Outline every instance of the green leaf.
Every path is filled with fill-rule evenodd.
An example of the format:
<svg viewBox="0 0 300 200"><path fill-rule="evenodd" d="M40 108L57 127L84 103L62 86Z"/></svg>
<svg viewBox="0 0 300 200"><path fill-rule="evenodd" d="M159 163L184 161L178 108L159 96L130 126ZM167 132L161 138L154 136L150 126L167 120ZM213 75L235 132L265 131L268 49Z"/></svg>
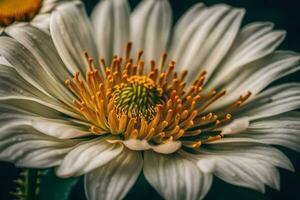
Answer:
<svg viewBox="0 0 300 200"><path fill-rule="evenodd" d="M53 168L48 170L45 170L43 174L40 179L39 198L39 200L68 200L69 195L72 190L73 187L75 186L79 179L78 177L74 177L65 179L57 177Z"/></svg>

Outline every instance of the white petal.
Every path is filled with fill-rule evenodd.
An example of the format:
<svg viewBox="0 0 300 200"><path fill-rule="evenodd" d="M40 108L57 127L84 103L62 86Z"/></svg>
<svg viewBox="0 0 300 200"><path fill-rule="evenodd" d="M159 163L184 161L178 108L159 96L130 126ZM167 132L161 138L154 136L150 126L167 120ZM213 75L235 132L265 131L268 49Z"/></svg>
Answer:
<svg viewBox="0 0 300 200"><path fill-rule="evenodd" d="M200 154L199 158L207 159L211 159L211 161L215 162L215 159L228 156L235 157L243 157L248 158L252 160L262 161L274 166L286 169L291 171L295 171L294 170L293 166L288 157L286 156L280 151L275 148L265 145L261 141L256 142L248 138L242 138L245 140L237 140L240 138L229 138L228 141L224 143L210 144L206 147L202 147L200 150L201 154ZM225 140L226 138L222 139ZM213 166L215 165L210 165Z"/></svg>
<svg viewBox="0 0 300 200"><path fill-rule="evenodd" d="M57 170L57 175L61 177L79 176L104 165L113 159L120 154L124 146L120 144L112 144L98 138L94 140L81 143L71 151L66 156Z"/></svg>
<svg viewBox="0 0 300 200"><path fill-rule="evenodd" d="M92 134L88 131L84 131L82 130L78 127L74 125L67 124L65 121L59 120L48 119L38 118L34 118L30 120L31 122L32 127L41 132L47 135L62 139L66 139L80 137L86 136Z"/></svg>
<svg viewBox="0 0 300 200"><path fill-rule="evenodd" d="M180 155L176 154L164 155L158 154L150 151L146 151L144 155L144 174L146 178L149 182L156 190L161 195L166 199L169 200L187 199L191 200L198 199L202 199L208 192L212 182L212 175L203 173L193 162L184 158Z"/></svg>
<svg viewBox="0 0 300 200"><path fill-rule="evenodd" d="M13 66L6 60L8 59L6 59L2 56L0 54L0 64L3 65L11 67Z"/></svg>
<svg viewBox="0 0 300 200"><path fill-rule="evenodd" d="M141 49L145 51L144 55L146 63L147 62L153 59L158 61L162 52L166 50L169 38L171 26L171 21L172 13L170 5L168 1L166 0L159 1L155 0L143 0L134 11L131 16L131 39L133 42L133 51L134 53Z"/></svg>
<svg viewBox="0 0 300 200"><path fill-rule="evenodd" d="M240 118L235 120L231 123L223 128L222 129L222 134L226 135L227 134L234 134L239 133L246 130L249 126L249 120L246 118Z"/></svg>
<svg viewBox="0 0 300 200"><path fill-rule="evenodd" d="M55 166L59 164L64 156L70 151L72 146L77 143L65 140L60 140L43 135L26 125L26 122L16 121L15 124L11 123L1 126L0 132L0 160L5 161L14 162L17 166L24 167L33 167L42 168Z"/></svg>
<svg viewBox="0 0 300 200"><path fill-rule="evenodd" d="M194 5L179 19L174 28L174 32L172 41L173 43L177 43L180 39L184 33L188 28L201 13L202 12L205 10L205 5L202 3L198 3Z"/></svg>
<svg viewBox="0 0 300 200"><path fill-rule="evenodd" d="M123 144L129 149L137 151L148 150L152 149L154 151L163 154L171 154L177 151L181 146L181 142L179 141L170 141L166 143L157 145L153 145L149 144L147 140L131 139L123 141L118 139L116 140L110 139L112 140L108 140L108 142L113 143L121 143Z"/></svg>
<svg viewBox="0 0 300 200"><path fill-rule="evenodd" d="M48 13L46 14L39 14L29 23L33 26L36 27L41 30L47 33L51 32L50 31L49 29L50 19L50 14Z"/></svg>
<svg viewBox="0 0 300 200"><path fill-rule="evenodd" d="M218 147L218 149L209 148L204 155L198 155L199 160L198 165L202 170L206 170L212 172L217 176L227 182L236 185L252 188L262 192L266 191L265 190L264 184L279 190L279 174L275 167L276 166L282 167L288 169L293 170L292 165L286 156L274 148L270 147L254 146L246 146L236 143L236 145L214 145L214 147Z"/></svg>
<svg viewBox="0 0 300 200"><path fill-rule="evenodd" d="M216 164L215 170L214 174L225 181L235 185L253 188L261 192L265 192L265 188L264 184L270 179L274 179L275 181L274 183L272 182L269 183L270 186L277 185L279 184L279 176L277 170L273 168L265 163L260 163L255 160L251 160L243 158L233 158L229 157L225 159L220 158Z"/></svg>
<svg viewBox="0 0 300 200"><path fill-rule="evenodd" d="M140 151L141 150L147 150L151 148L152 147L148 144L147 140L143 140L129 139L130 140L125 140L123 143L126 147L132 150Z"/></svg>
<svg viewBox="0 0 300 200"><path fill-rule="evenodd" d="M62 83L72 75L67 69L60 57L55 47L49 34L47 34L38 29L28 25L23 26L11 26L6 29L5 32L27 48L35 57L48 74L52 76L58 80Z"/></svg>
<svg viewBox="0 0 300 200"><path fill-rule="evenodd" d="M254 98L256 94L260 92L271 83L276 80L282 77L300 70L300 65L299 63L300 57L297 53L284 51L279 51L270 55L248 65L247 65L245 69L241 69L239 73L230 81L223 87L227 90L227 95L218 102L218 104L211 106L211 109L219 108L234 101L238 99L240 95L245 95L249 90L252 94L249 98Z"/></svg>
<svg viewBox="0 0 300 200"><path fill-rule="evenodd" d="M68 2L61 5L57 7L55 11L53 11L50 21L50 31L55 45L61 57L66 65L73 67L72 73L78 71L84 74L87 68L86 61L83 55L84 50L88 52L90 56L96 60L98 60L98 55L95 41L93 36L91 27L90 22L84 9L83 4L78 1L73 2Z"/></svg>
<svg viewBox="0 0 300 200"><path fill-rule="evenodd" d="M88 173L85 177L85 188L87 196L89 200L119 200L124 198L127 193L134 184L138 177L141 171L143 165L143 161L141 153L124 149L122 153L111 161L103 166L93 171Z"/></svg>
<svg viewBox="0 0 300 200"><path fill-rule="evenodd" d="M48 13L52 11L55 7L56 6L59 4L60 0L43 0L43 4L41 9L40 9L39 13Z"/></svg>
<svg viewBox="0 0 300 200"><path fill-rule="evenodd" d="M38 116L46 118L62 119L66 119L64 115L63 117L62 114L61 110L49 107L50 106L46 104L43 102L39 102L35 100L37 99L23 99L25 98L19 99L20 98L16 99L1 100L0 108L2 112L2 114L6 115L9 114L21 113L30 116Z"/></svg>
<svg viewBox="0 0 300 200"><path fill-rule="evenodd" d="M0 38L0 55L2 55L18 72L22 77L37 88L45 93L47 93L43 87L41 86L45 86L47 89L47 85L46 82L51 83L48 78L47 76L42 76L45 72L41 66L29 50L27 50L24 46L20 44L15 40L11 38L4 36Z"/></svg>
<svg viewBox="0 0 300 200"><path fill-rule="evenodd" d="M221 63L220 69L217 73L216 77L213 77L212 82L209 83L209 87L206 89L212 89L218 85L225 82L233 77L233 73L238 69L246 67L245 65L256 60L265 56L273 52L276 47L282 42L285 36L285 32L281 31L272 31L273 24L269 23L254 23L248 25L244 27L238 35L233 45L227 55L225 60Z"/></svg>
<svg viewBox="0 0 300 200"><path fill-rule="evenodd" d="M72 76L60 58L57 52L50 36L38 29L27 25L28 26L11 26L4 31L9 35L15 39L31 52L34 57L38 60L43 69L39 69L44 71L41 78L45 80L45 76L49 77L48 80L52 82L50 84L57 92L53 94L55 95L63 101L67 103L71 104L73 97L65 87L65 80L70 79ZM35 70L38 66L34 66ZM52 84L53 81L56 84Z"/></svg>
<svg viewBox="0 0 300 200"><path fill-rule="evenodd" d="M275 86L266 90L254 98L246 104L238 109L234 112L236 117L242 116L243 117L247 117L251 120L262 118L279 114L300 108L300 83L289 83L276 86Z"/></svg>
<svg viewBox="0 0 300 200"><path fill-rule="evenodd" d="M237 33L244 14L244 10L234 9L225 5L218 5L205 10L200 14L184 33L178 44L173 45L172 50L172 57L177 63L180 70L186 69L190 72L187 79L190 83L198 74L199 70L205 68L210 76L216 67L225 55L233 42Z"/></svg>
<svg viewBox="0 0 300 200"><path fill-rule="evenodd" d="M29 83L21 77L19 75L14 68L6 66L0 65L0 72L1 70L0 77L0 83L1 81L0 88L0 100L10 100L9 104L16 100L21 100L19 99L33 101L39 103L43 105L59 111L72 116L76 116L70 109L65 107L65 105L50 96L47 95L35 88Z"/></svg>
<svg viewBox="0 0 300 200"><path fill-rule="evenodd" d="M180 150L181 144L181 142L179 141L172 141L162 144L154 146L152 146L152 149L156 152L163 154L170 154L176 152L179 148Z"/></svg>
<svg viewBox="0 0 300 200"><path fill-rule="evenodd" d="M59 120L59 116L53 116L49 115L50 118L37 117L36 114L25 112L19 111L15 109L6 109L2 106L0 109L2 112L0 115L0 127L3 125L8 125L12 126L13 125L18 126L21 124L25 125L30 126L39 132L52 137L62 139L66 139L86 136L92 134L88 131L88 127L85 127L81 124L75 123L70 120L65 118Z"/></svg>
<svg viewBox="0 0 300 200"><path fill-rule="evenodd" d="M91 16L96 35L96 39L98 43L98 47L100 54L106 61L110 61L113 55L123 56L126 43L129 42L129 34L130 28L129 21L129 6L127 0L104 0L100 1L93 11Z"/></svg>
<svg viewBox="0 0 300 200"><path fill-rule="evenodd" d="M300 116L298 112L290 112L285 114L275 116L270 118L266 118L258 120L251 122L249 127L247 131L243 134L243 137L251 138L256 139L264 143L268 144L286 146L284 147L290 148L296 151L300 152Z"/></svg>

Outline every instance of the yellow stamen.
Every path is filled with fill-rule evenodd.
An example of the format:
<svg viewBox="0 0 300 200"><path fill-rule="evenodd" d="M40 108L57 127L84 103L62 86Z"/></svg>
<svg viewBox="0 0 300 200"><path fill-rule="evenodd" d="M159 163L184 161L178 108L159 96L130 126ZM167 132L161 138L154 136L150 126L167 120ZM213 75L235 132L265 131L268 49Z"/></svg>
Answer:
<svg viewBox="0 0 300 200"><path fill-rule="evenodd" d="M184 71L178 75L175 71L175 62L171 61L166 65L167 54L163 53L158 66L155 61L151 60L148 67L142 59L143 51L139 51L135 61L130 57L131 43L126 46L125 58L114 56L108 66L104 59L100 59L99 64L103 70L100 70L94 65L93 60L86 52L84 55L88 64L85 76L76 73L72 79L66 81L67 86L76 98L73 102L78 111L84 116L89 123L93 124L90 128L91 132L97 135L109 134L114 137L118 137L123 140L132 139L146 140L153 144L160 144L175 140L180 140L185 148L198 148L203 144L211 142L223 138L220 128L229 123L232 117L231 114L235 109L248 99L251 94L250 92L236 100L235 102L217 113L210 112L205 113L210 106L215 103L226 94L225 89L218 92L214 90L208 93L202 95L202 89L205 79L206 71L202 71L189 90L185 90L186 84L185 80L188 72ZM145 70L147 66L149 70ZM84 77L84 81L80 78Z"/></svg>

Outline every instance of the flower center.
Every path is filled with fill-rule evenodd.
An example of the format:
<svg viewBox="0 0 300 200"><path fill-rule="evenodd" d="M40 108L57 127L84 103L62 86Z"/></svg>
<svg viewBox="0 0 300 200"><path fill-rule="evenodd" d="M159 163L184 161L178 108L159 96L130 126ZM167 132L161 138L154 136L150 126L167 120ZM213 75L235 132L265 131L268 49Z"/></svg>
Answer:
<svg viewBox="0 0 300 200"><path fill-rule="evenodd" d="M0 26L6 26L11 24L15 21L28 21L28 20L32 19L39 10L42 4L42 0L1 0L0 3Z"/></svg>
<svg viewBox="0 0 300 200"><path fill-rule="evenodd" d="M175 72L175 63L173 60L166 66L166 54L162 54L161 59L158 64L153 60L150 61L148 71L144 69L145 63L141 59L143 51L138 52L136 60L130 58L131 43L128 43L125 57L114 56L109 66L102 58L100 61L101 67L95 67L92 59L85 52L85 56L88 63L88 69L84 78L78 71L72 80L67 80L66 84L76 97L73 101L76 108L83 116L90 125L90 131L96 135L107 135L108 139L127 140L131 139L142 140L147 140L150 144L154 145L166 143L170 141L180 141L184 147L191 148L197 148L201 145L207 143L223 138L221 127L227 124L231 119L231 114L233 110L239 106L252 94L249 91L245 96L241 96L237 100L223 109L215 113L207 111L210 105L214 104L226 94L225 90L218 91L202 92L202 88L204 83L206 72L202 72L190 87L186 89L185 77L188 71L183 71L180 75Z"/></svg>
<svg viewBox="0 0 300 200"><path fill-rule="evenodd" d="M134 75L127 79L127 83L122 83L114 87L113 90L112 96L118 116L125 114L131 118L143 118L148 121L154 118L155 114L155 107L159 104L163 104L163 90L159 86L155 85L154 81L148 77L144 76Z"/></svg>

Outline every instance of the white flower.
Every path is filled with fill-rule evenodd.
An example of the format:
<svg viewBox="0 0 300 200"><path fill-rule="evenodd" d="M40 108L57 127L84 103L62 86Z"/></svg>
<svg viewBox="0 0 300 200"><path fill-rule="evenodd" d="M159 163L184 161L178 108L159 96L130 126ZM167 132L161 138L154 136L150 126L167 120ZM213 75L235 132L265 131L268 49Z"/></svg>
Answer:
<svg viewBox="0 0 300 200"><path fill-rule="evenodd" d="M276 167L293 170L293 166L285 155L271 145L281 145L299 152L300 113L293 111L300 107L300 83L287 83L265 89L270 83L299 69L299 54L288 51L274 51L286 34L282 31L274 31L271 23L253 23L239 29L245 11L224 4L208 7L201 3L195 5L179 20L171 34L171 8L167 0L144 0L130 15L127 0L103 0L96 8L92 15L94 32L80 2L68 2L57 7L50 17L50 35L28 24L10 26L4 30L8 36L0 36L0 54L9 62L0 64L0 130L0 159L12 162L19 166L42 168L57 166L57 175L64 177L85 175L86 194L89 199L122 199L132 187L141 172L149 182L164 199L202 199L210 189L214 175L232 184L251 188L264 192L266 185L279 190L279 174ZM129 53L139 52L137 57ZM170 55L162 54L165 50Z"/></svg>
<svg viewBox="0 0 300 200"><path fill-rule="evenodd" d="M15 23L26 22L30 22L30 24L46 31L47 31L49 26L49 22L50 12L60 3L59 0L21 0L23 1L15 0L2 0L0 3L0 35L4 30L5 28Z"/></svg>

